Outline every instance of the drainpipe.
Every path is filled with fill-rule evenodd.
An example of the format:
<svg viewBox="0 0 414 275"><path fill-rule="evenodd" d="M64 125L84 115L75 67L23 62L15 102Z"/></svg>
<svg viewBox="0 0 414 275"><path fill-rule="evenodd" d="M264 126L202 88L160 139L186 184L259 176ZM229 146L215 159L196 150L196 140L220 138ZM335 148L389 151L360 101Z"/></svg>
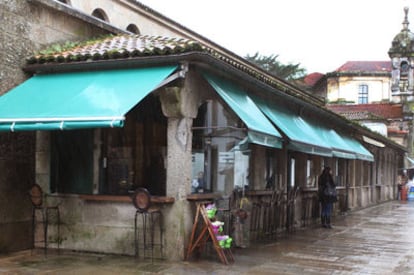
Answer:
<svg viewBox="0 0 414 275"><path fill-rule="evenodd" d="M345 174L345 183L346 187L345 194L345 204L346 206L345 211L348 211L350 209L349 204L349 185L350 187L349 178L349 161L348 158L345 162L346 167L345 168L346 173Z"/></svg>

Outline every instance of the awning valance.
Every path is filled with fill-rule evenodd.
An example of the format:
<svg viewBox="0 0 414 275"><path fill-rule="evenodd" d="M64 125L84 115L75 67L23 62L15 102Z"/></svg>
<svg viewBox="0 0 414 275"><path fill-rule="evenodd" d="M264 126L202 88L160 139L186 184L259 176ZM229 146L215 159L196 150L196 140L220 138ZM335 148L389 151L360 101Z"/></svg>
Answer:
<svg viewBox="0 0 414 275"><path fill-rule="evenodd" d="M336 131L332 129L328 129L324 127L318 125L313 125L313 127L319 131L320 135L323 140L324 143L332 149L332 155L335 157L349 159L355 159L357 158L355 153L353 150L345 141L340 135L338 135Z"/></svg>
<svg viewBox="0 0 414 275"><path fill-rule="evenodd" d="M234 112L235 112L248 128L248 142L265 146L277 148L282 148L281 135L271 123L264 115L253 101L244 90L221 78L205 73L204 76L208 82Z"/></svg>
<svg viewBox="0 0 414 275"><path fill-rule="evenodd" d="M385 144L376 140L373 139L366 136L362 136L363 141L370 144L381 148L385 147Z"/></svg>
<svg viewBox="0 0 414 275"><path fill-rule="evenodd" d="M310 122L310 121L282 107L273 105L259 98L254 97L255 102L267 117L289 138L288 149L305 153L323 156L351 159L358 159L370 161L374 160L373 155L356 140L352 138L344 136L340 136L335 130L320 126Z"/></svg>
<svg viewBox="0 0 414 275"><path fill-rule="evenodd" d="M62 73L56 74L37 75L29 79L0 97L0 131L52 130L59 130L106 127L121 127L125 118L125 114L153 90L169 75L175 70L176 66L161 67L81 72Z"/></svg>
<svg viewBox="0 0 414 275"><path fill-rule="evenodd" d="M332 157L332 150L321 138L321 133L318 129L313 127L304 119L283 108L272 106L263 100L255 97L255 101L259 107L268 118L289 138L288 149L305 153Z"/></svg>
<svg viewBox="0 0 414 275"><path fill-rule="evenodd" d="M411 158L406 155L405 157L404 164L404 168L402 168L400 169L405 169L409 170L414 169L414 159Z"/></svg>
<svg viewBox="0 0 414 275"><path fill-rule="evenodd" d="M362 160L374 162L374 156L358 141L352 138L346 136L342 136L342 137L356 155L356 158Z"/></svg>
<svg viewBox="0 0 414 275"><path fill-rule="evenodd" d="M326 129L322 128L323 135L325 140L330 144L333 150L333 155L338 157L352 159L358 159L368 161L374 161L374 157L360 142L353 138L345 135L338 134L335 130L331 129Z"/></svg>

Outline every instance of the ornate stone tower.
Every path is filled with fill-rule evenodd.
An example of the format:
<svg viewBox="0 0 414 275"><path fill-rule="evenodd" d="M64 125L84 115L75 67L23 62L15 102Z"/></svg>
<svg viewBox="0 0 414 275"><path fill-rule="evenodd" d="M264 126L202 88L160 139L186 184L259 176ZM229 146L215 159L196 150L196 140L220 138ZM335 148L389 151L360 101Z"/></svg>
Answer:
<svg viewBox="0 0 414 275"><path fill-rule="evenodd" d="M402 103L403 106L404 120L408 121L408 127L407 150L409 155L413 156L414 131L413 122L414 91L414 34L409 29L408 13L409 9L405 6L404 11L405 15L403 23L403 29L393 38L392 45L388 52L392 62L392 68L391 91L393 97L393 101Z"/></svg>
<svg viewBox="0 0 414 275"><path fill-rule="evenodd" d="M408 18L408 7L404 8L405 15L403 23L403 28L394 38L392 42L392 46L388 52L390 58L392 62L392 83L391 90L393 96L413 96L414 90L414 33L411 32L408 27L409 23Z"/></svg>

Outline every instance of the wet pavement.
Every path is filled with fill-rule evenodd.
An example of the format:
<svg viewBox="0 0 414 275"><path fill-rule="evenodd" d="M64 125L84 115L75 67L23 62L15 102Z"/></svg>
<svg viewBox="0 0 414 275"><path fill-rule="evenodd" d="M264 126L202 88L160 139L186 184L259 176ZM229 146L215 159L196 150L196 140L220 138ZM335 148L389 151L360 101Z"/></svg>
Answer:
<svg viewBox="0 0 414 275"><path fill-rule="evenodd" d="M414 202L393 201L357 211L350 212L346 215L335 217L333 221L334 229L328 229L322 228L317 225L279 236L277 240L265 243L256 243L245 249L234 249L235 264L223 265L213 253L209 256L196 260L175 262L139 260L132 257L106 255L82 254L64 251L59 255L51 252L46 259L40 250L18 252L13 254L0 256L0 274L97 274L101 275L110 274L256 274L260 275L269 274L414 274Z"/></svg>

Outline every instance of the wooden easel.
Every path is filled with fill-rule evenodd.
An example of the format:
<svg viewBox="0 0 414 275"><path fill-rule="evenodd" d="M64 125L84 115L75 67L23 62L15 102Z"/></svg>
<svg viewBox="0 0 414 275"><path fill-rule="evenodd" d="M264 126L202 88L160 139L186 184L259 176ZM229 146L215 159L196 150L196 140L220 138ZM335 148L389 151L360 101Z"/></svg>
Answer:
<svg viewBox="0 0 414 275"><path fill-rule="evenodd" d="M210 219L208 218L207 213L204 205L212 202L203 202L197 202L197 208L192 231L186 257L187 260L197 247L201 253L208 239L212 239L213 246L223 264L228 264L234 262L234 258L230 248L223 248L220 246L215 234L214 233L212 228ZM202 225L199 231L197 231L198 225ZM198 236L196 237L197 232Z"/></svg>

